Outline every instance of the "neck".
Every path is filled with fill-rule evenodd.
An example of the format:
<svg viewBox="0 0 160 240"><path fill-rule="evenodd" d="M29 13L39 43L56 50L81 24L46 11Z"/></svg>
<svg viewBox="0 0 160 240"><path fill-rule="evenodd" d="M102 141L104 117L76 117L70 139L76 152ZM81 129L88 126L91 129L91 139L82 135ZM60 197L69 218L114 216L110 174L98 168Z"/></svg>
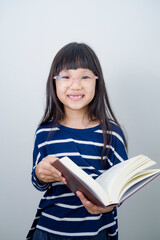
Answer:
<svg viewBox="0 0 160 240"><path fill-rule="evenodd" d="M93 121L89 120L89 119L88 115L83 112L83 113L79 111L67 111L65 114L65 116L62 122L61 123L62 125L73 128L82 129L83 129L95 126L99 124L99 121Z"/></svg>

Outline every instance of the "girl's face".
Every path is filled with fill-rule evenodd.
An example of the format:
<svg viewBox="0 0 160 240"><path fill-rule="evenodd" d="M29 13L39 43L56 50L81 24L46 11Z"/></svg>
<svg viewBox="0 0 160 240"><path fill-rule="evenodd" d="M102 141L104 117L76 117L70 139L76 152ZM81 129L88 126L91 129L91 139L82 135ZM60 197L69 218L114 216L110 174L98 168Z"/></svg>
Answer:
<svg viewBox="0 0 160 240"><path fill-rule="evenodd" d="M75 70L71 69L67 70L62 70L59 74L59 75L54 77L56 85L56 91L58 99L63 103L64 107L64 111L71 110L77 111L86 112L88 105L92 100L94 98L95 92L96 81L97 77L94 75L92 71L88 69L79 68Z"/></svg>

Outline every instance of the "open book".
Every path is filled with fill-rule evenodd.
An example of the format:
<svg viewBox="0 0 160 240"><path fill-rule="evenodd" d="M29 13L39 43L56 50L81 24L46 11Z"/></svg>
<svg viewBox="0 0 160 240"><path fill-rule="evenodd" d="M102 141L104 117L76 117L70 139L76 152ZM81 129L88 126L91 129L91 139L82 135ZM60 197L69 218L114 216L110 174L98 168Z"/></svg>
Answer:
<svg viewBox="0 0 160 240"><path fill-rule="evenodd" d="M70 190L74 193L77 191L81 191L85 195L88 200L97 205L103 207L108 206L114 204L119 204L121 203L148 183L160 174L160 169L151 169L145 170L156 163L144 155L140 155L113 166L98 177L95 180L84 171L69 158L68 157L64 157L53 162L53 166L60 171L67 181L67 185Z"/></svg>

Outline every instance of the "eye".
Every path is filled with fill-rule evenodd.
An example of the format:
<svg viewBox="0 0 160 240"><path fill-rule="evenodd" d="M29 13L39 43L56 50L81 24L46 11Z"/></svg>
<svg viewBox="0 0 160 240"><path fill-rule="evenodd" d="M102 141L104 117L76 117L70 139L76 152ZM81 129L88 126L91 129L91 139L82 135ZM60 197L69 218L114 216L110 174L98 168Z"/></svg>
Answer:
<svg viewBox="0 0 160 240"><path fill-rule="evenodd" d="M82 79L89 79L91 77L87 76L83 76Z"/></svg>
<svg viewBox="0 0 160 240"><path fill-rule="evenodd" d="M69 76L62 76L62 79L69 79Z"/></svg>

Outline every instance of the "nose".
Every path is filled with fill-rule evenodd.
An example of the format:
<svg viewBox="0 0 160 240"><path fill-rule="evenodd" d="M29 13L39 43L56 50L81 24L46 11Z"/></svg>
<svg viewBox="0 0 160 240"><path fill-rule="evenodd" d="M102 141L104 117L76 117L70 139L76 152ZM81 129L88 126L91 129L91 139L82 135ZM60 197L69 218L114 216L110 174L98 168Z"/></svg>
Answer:
<svg viewBox="0 0 160 240"><path fill-rule="evenodd" d="M81 87L80 80L75 78L74 79L73 77L72 82L70 86L71 89L81 89Z"/></svg>

